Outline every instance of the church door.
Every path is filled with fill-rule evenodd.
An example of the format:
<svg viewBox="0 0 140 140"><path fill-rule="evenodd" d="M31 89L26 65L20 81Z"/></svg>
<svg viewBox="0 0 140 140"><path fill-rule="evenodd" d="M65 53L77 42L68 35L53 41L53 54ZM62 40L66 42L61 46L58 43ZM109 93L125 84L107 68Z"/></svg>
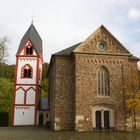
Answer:
<svg viewBox="0 0 140 140"><path fill-rule="evenodd" d="M39 126L43 126L43 118L44 120L43 114L39 114Z"/></svg>
<svg viewBox="0 0 140 140"><path fill-rule="evenodd" d="M109 111L104 111L104 130L109 130L109 125L110 127L109 121L110 117L109 119Z"/></svg>
<svg viewBox="0 0 140 140"><path fill-rule="evenodd" d="M101 128L101 111L96 111L96 130L101 130L102 126Z"/></svg>

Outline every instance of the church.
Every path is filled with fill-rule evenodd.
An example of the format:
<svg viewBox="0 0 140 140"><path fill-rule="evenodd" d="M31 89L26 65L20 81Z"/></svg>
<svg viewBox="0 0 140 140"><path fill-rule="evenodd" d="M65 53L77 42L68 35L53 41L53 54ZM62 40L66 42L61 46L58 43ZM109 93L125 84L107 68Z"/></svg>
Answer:
<svg viewBox="0 0 140 140"><path fill-rule="evenodd" d="M126 93L126 88L132 92L138 88L133 83L131 78L138 79L137 70L137 62L139 59L131 54L102 24L96 31L83 41L52 55L47 75L49 82L49 88L48 99L43 99L41 96L41 91L42 71L43 57L42 40L35 28L33 24L31 25L21 40L16 56L16 68L13 99L12 122L13 126L33 125L36 126L40 124L46 124L46 121L49 121L52 129L55 130L73 130L77 131L112 130L125 130L130 124L130 117L125 107Z"/></svg>
<svg viewBox="0 0 140 140"><path fill-rule="evenodd" d="M131 90L128 92L134 92L137 88L137 86L133 84L132 78L137 79L138 77L137 72L137 62L139 59L131 54L106 28L102 25L92 34L88 38L81 42L63 50L52 55L51 60L49 67L48 73L49 83L49 95L50 119L52 126L53 130L73 130L80 131L109 130L113 130L122 131L127 129L130 125L130 117L125 108L126 90Z"/></svg>

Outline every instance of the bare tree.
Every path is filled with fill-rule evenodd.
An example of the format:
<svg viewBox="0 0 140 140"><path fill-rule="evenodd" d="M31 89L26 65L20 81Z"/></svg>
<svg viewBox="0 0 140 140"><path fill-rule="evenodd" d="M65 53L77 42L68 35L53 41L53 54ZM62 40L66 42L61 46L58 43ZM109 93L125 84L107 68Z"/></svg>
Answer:
<svg viewBox="0 0 140 140"><path fill-rule="evenodd" d="M5 36L1 38L0 39L0 64L4 63L6 61L6 57L8 57L8 49L7 44L9 43L9 39Z"/></svg>

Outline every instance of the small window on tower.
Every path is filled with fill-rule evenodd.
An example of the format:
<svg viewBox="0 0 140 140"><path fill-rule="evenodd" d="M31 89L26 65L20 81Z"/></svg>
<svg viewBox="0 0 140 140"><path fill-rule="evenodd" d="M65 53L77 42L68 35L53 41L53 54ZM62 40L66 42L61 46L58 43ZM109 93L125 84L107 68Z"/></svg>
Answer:
<svg viewBox="0 0 140 140"><path fill-rule="evenodd" d="M33 49L31 45L28 45L26 48L26 54L28 55L32 55L33 53Z"/></svg>
<svg viewBox="0 0 140 140"><path fill-rule="evenodd" d="M32 78L32 67L28 64L27 64L23 66L21 72L21 78Z"/></svg>

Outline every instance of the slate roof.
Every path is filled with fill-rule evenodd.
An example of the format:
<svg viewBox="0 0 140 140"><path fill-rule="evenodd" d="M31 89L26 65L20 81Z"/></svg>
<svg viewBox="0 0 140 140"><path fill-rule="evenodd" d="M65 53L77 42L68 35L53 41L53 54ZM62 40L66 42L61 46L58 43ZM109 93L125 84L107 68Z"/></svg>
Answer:
<svg viewBox="0 0 140 140"><path fill-rule="evenodd" d="M42 40L38 33L33 24L32 23L24 35L20 42L20 43L17 53L18 54L21 49L22 48L24 44L27 40L28 39L32 42L35 50L36 50L37 54L41 53L40 52L41 47L42 49Z"/></svg>
<svg viewBox="0 0 140 140"><path fill-rule="evenodd" d="M48 110L49 109L48 104L48 98L44 98L42 97L40 101L39 111L40 110Z"/></svg>
<svg viewBox="0 0 140 140"><path fill-rule="evenodd" d="M73 51L74 50L83 42L79 42L81 43L78 43L70 47L58 52L52 55L56 56L54 55L61 56L69 56ZM129 60L133 60L140 61L140 58L139 58L135 56L132 55L128 57Z"/></svg>
<svg viewBox="0 0 140 140"><path fill-rule="evenodd" d="M70 47L56 53L53 55L61 55L68 56L72 53L74 49L78 47L82 42L81 42L79 43L78 43Z"/></svg>
<svg viewBox="0 0 140 140"><path fill-rule="evenodd" d="M132 55L133 56L131 56L127 59L132 60L140 61L140 58L137 57Z"/></svg>

